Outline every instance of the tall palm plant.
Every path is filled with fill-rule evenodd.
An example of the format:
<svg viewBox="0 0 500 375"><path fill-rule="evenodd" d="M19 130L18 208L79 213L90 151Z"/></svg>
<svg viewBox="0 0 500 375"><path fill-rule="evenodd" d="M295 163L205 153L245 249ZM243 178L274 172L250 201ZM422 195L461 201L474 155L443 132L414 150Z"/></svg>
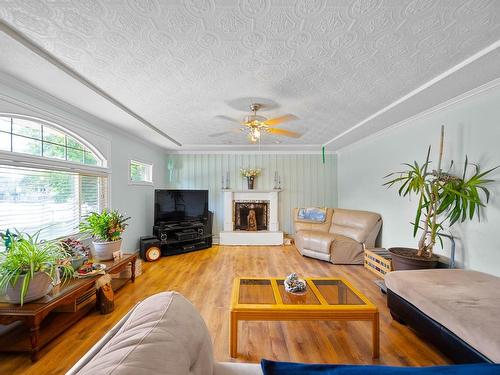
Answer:
<svg viewBox="0 0 500 375"><path fill-rule="evenodd" d="M456 223L471 220L476 216L480 219L480 209L489 202L490 192L485 186L494 181L487 178L499 166L482 172L477 164L470 163L466 155L462 173L458 174L453 174L454 164L452 160L448 169L444 171L442 167L444 136L444 127L441 127L441 135L440 150L437 169L430 168L432 163L430 159L431 147L428 148L426 158L423 164L416 162L403 164L409 169L389 174L383 178L390 179L383 185L389 187L399 184L398 195L404 197L410 197L415 194L418 198L418 203L413 228L413 234L415 238L420 228L421 234L418 244L417 256L431 258L437 240L442 243L441 235L446 221L449 227Z"/></svg>

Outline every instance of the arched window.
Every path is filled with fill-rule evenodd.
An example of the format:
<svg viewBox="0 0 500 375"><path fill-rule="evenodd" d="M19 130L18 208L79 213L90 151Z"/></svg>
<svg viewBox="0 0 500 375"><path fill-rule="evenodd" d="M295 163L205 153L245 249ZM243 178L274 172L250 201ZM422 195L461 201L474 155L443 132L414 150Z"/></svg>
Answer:
<svg viewBox="0 0 500 375"><path fill-rule="evenodd" d="M91 212L102 210L107 204L107 184L106 161L98 151L89 143L58 125L38 119L19 115L8 115L0 114L0 232L16 229L31 234L42 229L41 238L50 239L67 236L77 233L80 221Z"/></svg>
<svg viewBox="0 0 500 375"><path fill-rule="evenodd" d="M0 150L50 158L81 164L103 166L103 159L82 142L62 129L39 120L18 116L4 116L0 115Z"/></svg>

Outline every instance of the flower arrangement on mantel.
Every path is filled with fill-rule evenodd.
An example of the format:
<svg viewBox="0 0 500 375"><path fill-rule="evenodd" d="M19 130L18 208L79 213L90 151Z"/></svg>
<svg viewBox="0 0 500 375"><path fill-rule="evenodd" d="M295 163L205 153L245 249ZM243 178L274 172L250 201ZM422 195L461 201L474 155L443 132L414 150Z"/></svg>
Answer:
<svg viewBox="0 0 500 375"><path fill-rule="evenodd" d="M250 190L254 189L254 185L255 179L261 173L261 169L255 168L250 168L244 169L243 167L240 171L241 175L247 179L248 189Z"/></svg>

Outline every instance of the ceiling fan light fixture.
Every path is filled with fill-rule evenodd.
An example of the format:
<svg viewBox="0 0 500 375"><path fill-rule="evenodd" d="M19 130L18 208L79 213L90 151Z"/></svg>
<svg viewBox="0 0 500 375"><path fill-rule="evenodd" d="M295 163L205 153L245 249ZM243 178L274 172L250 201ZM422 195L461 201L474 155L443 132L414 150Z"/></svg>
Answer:
<svg viewBox="0 0 500 375"><path fill-rule="evenodd" d="M267 118L263 116L252 114L244 117L244 121L243 122L248 125L257 125L267 120Z"/></svg>

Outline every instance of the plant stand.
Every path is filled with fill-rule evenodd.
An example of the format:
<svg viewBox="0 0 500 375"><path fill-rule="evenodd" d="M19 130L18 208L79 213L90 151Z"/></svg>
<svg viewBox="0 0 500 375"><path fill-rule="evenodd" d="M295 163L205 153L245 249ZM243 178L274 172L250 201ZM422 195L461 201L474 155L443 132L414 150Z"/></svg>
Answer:
<svg viewBox="0 0 500 375"><path fill-rule="evenodd" d="M96 302L95 282L98 277L94 277L74 279L65 284L56 286L49 294L38 300L26 304L22 306L8 303L0 298L0 325L6 325L0 331L0 352L30 352L32 363L39 359L39 350L95 308ZM135 268L136 254L129 254L117 260L105 262L107 274L113 274L121 272L131 263L132 269L131 278L125 281L135 281Z"/></svg>

